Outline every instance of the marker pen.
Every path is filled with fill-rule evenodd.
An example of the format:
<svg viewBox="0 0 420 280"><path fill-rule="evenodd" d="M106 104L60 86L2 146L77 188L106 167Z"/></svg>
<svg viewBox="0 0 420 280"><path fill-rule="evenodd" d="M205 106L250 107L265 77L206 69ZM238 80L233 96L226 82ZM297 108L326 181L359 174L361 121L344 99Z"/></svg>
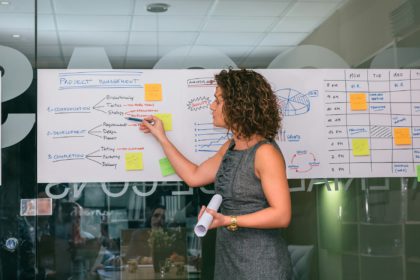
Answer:
<svg viewBox="0 0 420 280"><path fill-rule="evenodd" d="M143 122L144 119L132 117L125 117L125 119L136 122ZM153 124L153 121L146 120L150 123Z"/></svg>

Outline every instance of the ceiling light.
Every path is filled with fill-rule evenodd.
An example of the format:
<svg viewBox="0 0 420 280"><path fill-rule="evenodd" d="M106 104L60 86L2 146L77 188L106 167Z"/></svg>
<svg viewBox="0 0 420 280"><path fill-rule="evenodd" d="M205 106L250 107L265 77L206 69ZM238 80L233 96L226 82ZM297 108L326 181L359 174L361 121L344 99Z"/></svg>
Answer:
<svg viewBox="0 0 420 280"><path fill-rule="evenodd" d="M11 3L8 1L0 1L0 4L3 5L8 5Z"/></svg>
<svg viewBox="0 0 420 280"><path fill-rule="evenodd" d="M19 34L12 34L12 37L15 38L19 38L22 36Z"/></svg>
<svg viewBox="0 0 420 280"><path fill-rule="evenodd" d="M147 6L147 11L154 13L160 13L168 11L169 5L165 3L152 3Z"/></svg>

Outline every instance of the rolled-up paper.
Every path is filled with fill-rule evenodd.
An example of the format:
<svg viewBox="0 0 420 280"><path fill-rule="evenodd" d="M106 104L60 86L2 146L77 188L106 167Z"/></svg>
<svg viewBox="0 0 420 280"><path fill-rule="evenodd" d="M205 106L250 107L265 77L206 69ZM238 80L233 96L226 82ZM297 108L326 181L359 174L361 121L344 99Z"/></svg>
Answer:
<svg viewBox="0 0 420 280"><path fill-rule="evenodd" d="M213 220L213 216L205 211L199 220L194 229L195 234L199 237L204 237L207 232L208 228ZM221 204L222 200L222 196L218 194L215 194L212 198L207 206L208 209L211 209L217 211Z"/></svg>

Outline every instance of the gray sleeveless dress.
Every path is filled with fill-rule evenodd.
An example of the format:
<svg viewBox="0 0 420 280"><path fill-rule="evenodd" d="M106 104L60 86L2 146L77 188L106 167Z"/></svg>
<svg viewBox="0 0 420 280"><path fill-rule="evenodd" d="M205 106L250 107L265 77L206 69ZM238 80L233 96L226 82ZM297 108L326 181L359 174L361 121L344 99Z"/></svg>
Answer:
<svg viewBox="0 0 420 280"><path fill-rule="evenodd" d="M273 279L290 280L292 274L290 258L286 243L281 237L279 229L268 229L240 228L233 233L224 227L217 228L216 246L215 279L235 279L242 280ZM229 148L224 156L215 180L215 192L223 196L223 200L220 210L223 215L241 215L255 212L269 206L264 194L260 180L255 176L254 165L256 151L263 143L270 143L278 148L277 143L264 140L245 150L234 150L234 143L232 139Z"/></svg>

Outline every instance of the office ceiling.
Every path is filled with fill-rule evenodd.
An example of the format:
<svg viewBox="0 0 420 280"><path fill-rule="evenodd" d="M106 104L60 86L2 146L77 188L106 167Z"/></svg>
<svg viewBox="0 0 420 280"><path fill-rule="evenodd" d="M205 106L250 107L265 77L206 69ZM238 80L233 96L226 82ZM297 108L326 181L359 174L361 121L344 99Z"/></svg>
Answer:
<svg viewBox="0 0 420 280"><path fill-rule="evenodd" d="M75 47L104 47L113 68L153 68L162 57L175 56L180 60L190 55L199 56L203 49L202 56L218 56L222 59L227 56L239 67L265 68L278 55L285 50L298 45L344 3L346 0L161 0L154 1L146 0L38 0L35 8L35 1L23 0L0 1L0 45L10 46L22 52L35 64L35 52L37 52L37 68L66 68ZM169 7L168 11L161 13L152 13L147 11L147 6L152 3L167 3ZM37 32L37 48L35 48L35 28Z"/></svg>

